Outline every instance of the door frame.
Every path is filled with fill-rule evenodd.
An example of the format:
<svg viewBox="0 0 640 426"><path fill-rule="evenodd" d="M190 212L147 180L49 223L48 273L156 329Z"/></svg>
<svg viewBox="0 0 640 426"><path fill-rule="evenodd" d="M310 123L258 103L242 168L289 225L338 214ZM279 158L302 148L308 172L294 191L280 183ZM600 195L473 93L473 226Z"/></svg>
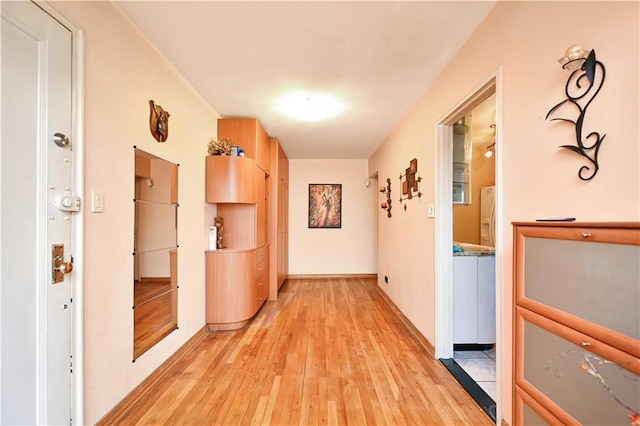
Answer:
<svg viewBox="0 0 640 426"><path fill-rule="evenodd" d="M435 358L453 358L453 279L452 275L453 263L452 253L453 239L453 198L452 193L453 183L452 179L453 169L452 163L453 153L453 125L465 115L472 110L495 91L496 97L496 197L495 201L496 253L496 345L496 349L497 425L501 420L501 388L502 368L501 364L502 334L499 329L502 315L503 275L503 263L502 252L504 245L503 239L502 164L501 158L502 136L502 106L503 92L502 67L500 66L446 113L436 124L436 207L435 224L436 244L435 248L436 260L436 317Z"/></svg>
<svg viewBox="0 0 640 426"><path fill-rule="evenodd" d="M52 4L45 1L33 0L38 6L68 29L72 35L72 126L72 132L71 136L73 152L72 179L72 187L75 193L82 197L81 211L75 214L72 223L72 240L73 272L70 276L72 289L71 293L72 297L72 346L71 353L73 358L72 367L71 414L74 424L84 424L84 326L83 308L84 304L84 243L84 217L88 205L84 187L84 32L79 25L62 14Z"/></svg>

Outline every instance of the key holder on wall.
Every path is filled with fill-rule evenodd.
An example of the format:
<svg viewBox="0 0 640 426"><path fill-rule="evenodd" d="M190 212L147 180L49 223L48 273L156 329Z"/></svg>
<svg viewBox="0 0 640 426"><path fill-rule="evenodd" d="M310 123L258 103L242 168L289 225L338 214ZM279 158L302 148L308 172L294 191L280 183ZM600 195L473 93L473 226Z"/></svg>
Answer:
<svg viewBox="0 0 640 426"><path fill-rule="evenodd" d="M402 204L404 200L411 200L414 196L419 198L423 195L419 190L419 184L422 179L418 174L417 167L417 159L415 158L410 161L410 166L406 169L405 174L401 174L399 178L401 182L402 194L399 201ZM406 202L404 205L405 212L407 208Z"/></svg>
<svg viewBox="0 0 640 426"><path fill-rule="evenodd" d="M391 192L391 182L390 178L386 178L387 185L385 188L384 186L380 187L380 191L381 193L385 193L387 197L386 202L381 203L381 208L386 210L387 212L387 217L390 218L392 217L391 211L392 207Z"/></svg>

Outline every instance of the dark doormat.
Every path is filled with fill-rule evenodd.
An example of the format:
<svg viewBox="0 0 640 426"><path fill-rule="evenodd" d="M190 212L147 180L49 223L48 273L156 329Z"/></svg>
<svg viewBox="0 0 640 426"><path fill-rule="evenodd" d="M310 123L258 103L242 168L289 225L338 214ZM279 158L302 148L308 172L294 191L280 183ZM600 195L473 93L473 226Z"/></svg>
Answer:
<svg viewBox="0 0 640 426"><path fill-rule="evenodd" d="M462 386L467 392L495 423L496 420L496 405L494 400L472 379L454 359L440 359L441 363L445 366L454 377Z"/></svg>

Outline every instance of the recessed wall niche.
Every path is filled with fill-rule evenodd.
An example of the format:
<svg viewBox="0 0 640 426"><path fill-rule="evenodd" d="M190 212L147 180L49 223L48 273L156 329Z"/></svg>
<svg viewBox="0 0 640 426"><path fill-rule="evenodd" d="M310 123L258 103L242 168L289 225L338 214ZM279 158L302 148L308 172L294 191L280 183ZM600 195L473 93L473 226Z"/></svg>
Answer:
<svg viewBox="0 0 640 426"><path fill-rule="evenodd" d="M177 328L177 300L178 296L177 265L178 246L177 241L178 181L178 165L138 149L134 147L135 155L134 242L133 301L134 325L133 360L137 358Z"/></svg>

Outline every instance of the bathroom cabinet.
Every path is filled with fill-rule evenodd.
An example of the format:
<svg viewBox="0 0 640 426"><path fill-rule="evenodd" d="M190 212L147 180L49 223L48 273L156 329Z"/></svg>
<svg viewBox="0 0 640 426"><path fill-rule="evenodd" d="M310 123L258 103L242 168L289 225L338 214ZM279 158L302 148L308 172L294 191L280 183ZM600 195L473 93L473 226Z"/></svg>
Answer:
<svg viewBox="0 0 640 426"><path fill-rule="evenodd" d="M640 411L640 320L638 313L640 299L640 223L524 223L516 222L514 226L514 375L513 390L514 424L583 424L587 425L626 424Z"/></svg>
<svg viewBox="0 0 640 426"><path fill-rule="evenodd" d="M495 255L467 250L453 256L453 332L454 344L465 344L490 345L495 343Z"/></svg>

